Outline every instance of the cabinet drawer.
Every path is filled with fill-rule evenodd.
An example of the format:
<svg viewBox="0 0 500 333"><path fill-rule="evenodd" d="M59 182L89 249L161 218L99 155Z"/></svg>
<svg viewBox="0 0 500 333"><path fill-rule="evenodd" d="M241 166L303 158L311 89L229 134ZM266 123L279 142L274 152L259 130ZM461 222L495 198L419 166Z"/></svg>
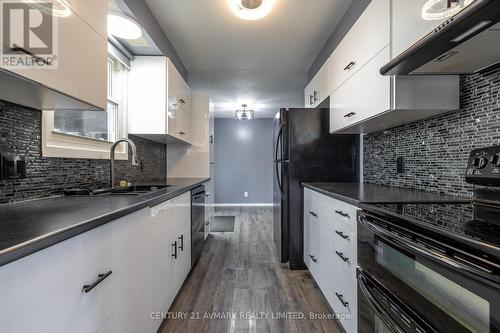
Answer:
<svg viewBox="0 0 500 333"><path fill-rule="evenodd" d="M357 72L377 54L385 47L390 44L390 0L373 0L335 50L332 54L330 60L330 71L329 75L330 79L330 92L333 92Z"/></svg>
<svg viewBox="0 0 500 333"><path fill-rule="evenodd" d="M390 109L390 91L391 81L390 77L380 75L379 69L390 60L390 46L387 46L357 73L338 89L331 94L330 99L330 132L334 133L340 130L348 128L364 120Z"/></svg>
<svg viewBox="0 0 500 333"><path fill-rule="evenodd" d="M344 281L340 281L336 280L336 287L334 291L334 302L333 309L336 315L345 315L345 318L340 319L340 322L344 328L347 333L358 333L357 326L357 288L351 289L352 287L344 283Z"/></svg>
<svg viewBox="0 0 500 333"><path fill-rule="evenodd" d="M345 246L352 250L357 250L357 234L356 229L345 223L336 220L335 222L334 241L336 243L341 243Z"/></svg>

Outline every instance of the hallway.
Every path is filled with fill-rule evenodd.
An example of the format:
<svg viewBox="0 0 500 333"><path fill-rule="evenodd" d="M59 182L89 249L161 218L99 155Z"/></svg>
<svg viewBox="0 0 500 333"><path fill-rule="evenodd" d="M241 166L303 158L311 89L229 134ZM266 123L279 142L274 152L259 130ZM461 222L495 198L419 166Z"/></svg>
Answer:
<svg viewBox="0 0 500 333"><path fill-rule="evenodd" d="M341 332L334 319L309 319L310 313L318 315L330 315L326 302L307 271L291 271L280 265L276 256L272 239L272 208L237 207L231 208L216 209L216 216L236 216L234 233L214 233L209 236L202 256L184 285L171 309L171 314L188 313L188 318L169 319L163 324L162 333L179 332L195 333L200 332L212 332L216 333L227 332ZM206 316L216 316L211 319Z"/></svg>

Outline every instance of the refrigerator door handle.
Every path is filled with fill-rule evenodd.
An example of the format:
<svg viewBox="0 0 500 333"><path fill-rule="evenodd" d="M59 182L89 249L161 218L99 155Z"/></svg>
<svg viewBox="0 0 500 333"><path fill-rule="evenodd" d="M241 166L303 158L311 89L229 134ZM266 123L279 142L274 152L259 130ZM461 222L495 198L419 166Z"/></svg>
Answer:
<svg viewBox="0 0 500 333"><path fill-rule="evenodd" d="M282 163L282 159L278 159L278 151L279 145L283 132L284 126L285 128L286 124L284 121L280 126L277 137L276 141L275 150L275 170L279 189L282 196L284 195L282 183L280 179L279 170L278 166L280 162L281 163Z"/></svg>

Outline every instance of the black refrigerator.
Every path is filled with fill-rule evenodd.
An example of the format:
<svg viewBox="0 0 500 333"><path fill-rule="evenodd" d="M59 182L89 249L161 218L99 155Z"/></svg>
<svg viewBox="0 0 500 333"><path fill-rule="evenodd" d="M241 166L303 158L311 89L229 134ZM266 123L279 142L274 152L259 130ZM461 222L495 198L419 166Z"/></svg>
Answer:
<svg viewBox="0 0 500 333"><path fill-rule="evenodd" d="M355 135L333 135L329 133L329 108L318 108L316 109L281 109L274 119L274 159L273 236L278 255L282 263L289 263L290 269L306 269L303 259L303 193L302 182L356 182L358 177L358 161L359 137Z"/></svg>

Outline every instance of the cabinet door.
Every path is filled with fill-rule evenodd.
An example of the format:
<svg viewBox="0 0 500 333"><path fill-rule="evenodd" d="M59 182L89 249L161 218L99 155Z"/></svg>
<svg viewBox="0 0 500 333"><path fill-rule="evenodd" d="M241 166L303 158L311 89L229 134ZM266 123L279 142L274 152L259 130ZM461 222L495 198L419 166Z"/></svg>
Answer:
<svg viewBox="0 0 500 333"><path fill-rule="evenodd" d="M354 76L346 82L330 96L330 132L335 132L349 127L361 121L369 118L390 109L390 87L391 81L390 77L380 75L379 71L382 66L389 61L390 55L390 47L388 46L383 50Z"/></svg>
<svg viewBox="0 0 500 333"><path fill-rule="evenodd" d="M73 11L85 21L102 37L106 39L108 38L107 33L107 24L108 2L104 0L66 0L66 2Z"/></svg>
<svg viewBox="0 0 500 333"><path fill-rule="evenodd" d="M330 58L330 92L333 92L356 73L378 53L390 43L390 0L373 0L360 17L332 54Z"/></svg>
<svg viewBox="0 0 500 333"><path fill-rule="evenodd" d="M433 30L437 26L444 22L445 19L439 20L427 20L422 17L422 9L424 5L429 0L394 0L392 7L392 22L393 26L392 33L392 38L393 58L407 49Z"/></svg>
<svg viewBox="0 0 500 333"><path fill-rule="evenodd" d="M47 87L92 105L103 110L107 109L107 40L101 36L90 26L77 15L69 15L71 16L58 18L58 69L28 69L12 70L12 72L42 84Z"/></svg>
<svg viewBox="0 0 500 333"><path fill-rule="evenodd" d="M314 102L313 98L314 98L313 94L312 94L314 82L314 77L306 87L304 91L304 104L305 108L313 108L314 106Z"/></svg>
<svg viewBox="0 0 500 333"><path fill-rule="evenodd" d="M315 105L315 107L322 103L330 94L329 73L329 66L330 68L329 57L323 65L319 71L316 75L315 83L313 91L313 98Z"/></svg>
<svg viewBox="0 0 500 333"><path fill-rule="evenodd" d="M319 266L318 283L324 295L331 306L333 307L334 273L334 227L334 222L329 216L328 211L331 210L331 204L327 197L321 196L319 213L320 217L319 230L318 229L320 240L320 257L321 261Z"/></svg>
<svg viewBox="0 0 500 333"><path fill-rule="evenodd" d="M191 268L191 193L188 192L172 200L175 207L175 231L177 246L177 257L175 269L175 280L176 292L180 289Z"/></svg>

